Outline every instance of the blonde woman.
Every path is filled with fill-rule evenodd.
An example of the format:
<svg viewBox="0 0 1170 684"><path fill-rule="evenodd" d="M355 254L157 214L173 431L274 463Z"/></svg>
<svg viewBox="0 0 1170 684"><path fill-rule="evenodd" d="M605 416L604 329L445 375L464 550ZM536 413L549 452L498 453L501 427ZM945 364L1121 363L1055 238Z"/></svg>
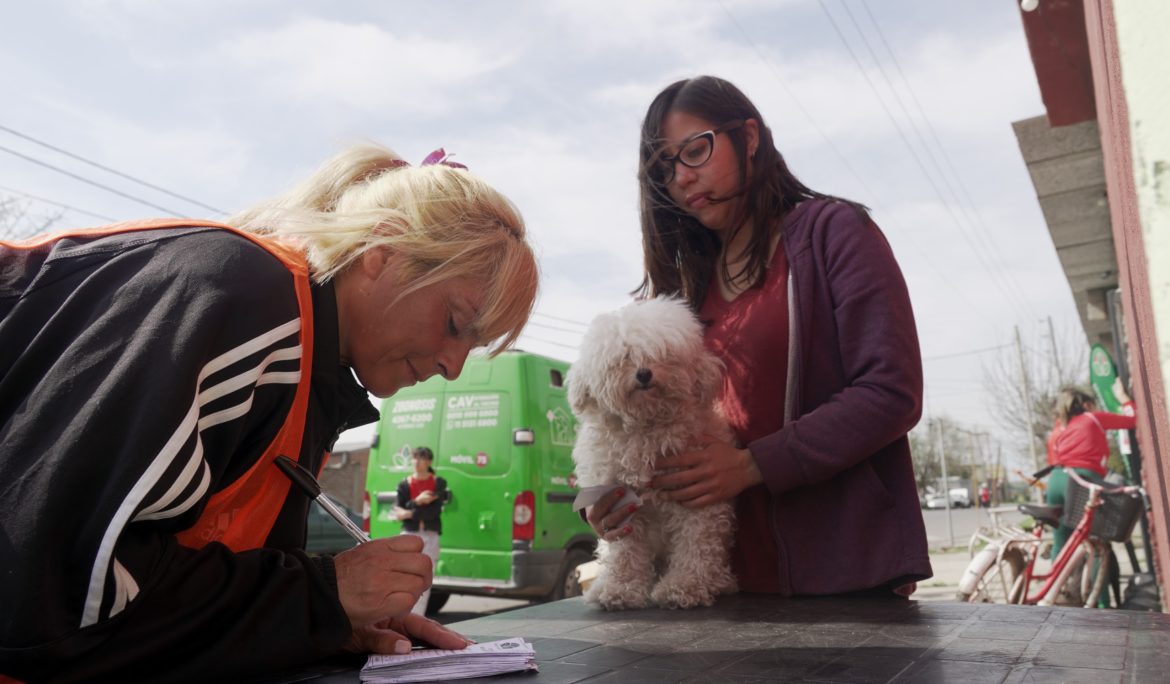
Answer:
<svg viewBox="0 0 1170 684"><path fill-rule="evenodd" d="M271 462L278 455L290 456L315 473L339 431L377 419L366 392L382 397L434 375L457 377L472 347L497 352L514 341L529 317L537 286L537 269L520 214L506 198L465 169L432 156L425 165L409 166L388 149L372 145L352 148L330 161L295 190L233 217L224 225L185 219L123 224L0 246L0 574L0 673L27 680L151 680L170 675L193 681L216 681L272 672L342 651L403 652L412 636L446 648L464 647L466 639L408 611L431 582L431 565L416 537L377 540L333 557L308 557L303 549L308 501Z"/></svg>

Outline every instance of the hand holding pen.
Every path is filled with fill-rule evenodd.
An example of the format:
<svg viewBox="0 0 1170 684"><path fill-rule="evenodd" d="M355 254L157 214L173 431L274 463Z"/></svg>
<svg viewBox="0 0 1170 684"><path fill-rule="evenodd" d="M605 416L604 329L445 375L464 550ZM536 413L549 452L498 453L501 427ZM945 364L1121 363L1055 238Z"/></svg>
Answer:
<svg viewBox="0 0 1170 684"><path fill-rule="evenodd" d="M359 542L359 546L333 556L338 598L354 630L349 649L360 652L402 653L410 650L412 637L422 639L440 648L459 649L471 642L430 620L408 613L421 593L431 585L433 569L431 559L421 552L423 544L421 538L405 535L373 540L325 497L315 477L298 463L280 455L274 462L307 496L315 501Z"/></svg>

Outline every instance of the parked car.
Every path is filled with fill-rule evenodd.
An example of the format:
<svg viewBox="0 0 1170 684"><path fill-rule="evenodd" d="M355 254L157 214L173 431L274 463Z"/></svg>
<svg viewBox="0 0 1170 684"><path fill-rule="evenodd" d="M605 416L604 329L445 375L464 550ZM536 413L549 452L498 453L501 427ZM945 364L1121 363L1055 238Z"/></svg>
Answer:
<svg viewBox="0 0 1170 684"><path fill-rule="evenodd" d="M322 554L333 554L352 548L356 543L352 536L319 505L313 502L309 509L307 523L306 552ZM344 510L346 515L360 528L363 522L361 515L353 511L329 495L325 494L335 505Z"/></svg>
<svg viewBox="0 0 1170 684"><path fill-rule="evenodd" d="M967 508L971 506L971 502L969 492L963 488L954 488L949 491L951 508ZM924 504L924 508L929 509L946 509L946 501L942 493L931 493L926 496Z"/></svg>

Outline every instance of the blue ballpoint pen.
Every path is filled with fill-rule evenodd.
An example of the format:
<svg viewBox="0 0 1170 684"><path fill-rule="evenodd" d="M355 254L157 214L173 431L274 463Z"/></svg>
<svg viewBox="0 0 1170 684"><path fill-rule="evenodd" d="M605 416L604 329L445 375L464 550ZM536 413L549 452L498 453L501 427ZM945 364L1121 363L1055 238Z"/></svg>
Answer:
<svg viewBox="0 0 1170 684"><path fill-rule="evenodd" d="M339 508L323 495L321 487L315 477L306 469L297 462L285 456L278 456L275 460L275 465L311 499L321 506L323 510L342 526L352 537L360 543L369 542L371 539L369 535L353 523Z"/></svg>

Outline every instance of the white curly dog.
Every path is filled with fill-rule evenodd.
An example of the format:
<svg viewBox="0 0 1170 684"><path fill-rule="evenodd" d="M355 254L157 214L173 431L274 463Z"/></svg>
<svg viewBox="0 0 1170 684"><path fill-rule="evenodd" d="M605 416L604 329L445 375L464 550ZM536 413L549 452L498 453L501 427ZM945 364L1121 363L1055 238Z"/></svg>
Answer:
<svg viewBox="0 0 1170 684"><path fill-rule="evenodd" d="M579 423L573 457L580 486L621 485L639 493L644 502L632 519L632 533L616 542L599 541L597 556L602 569L585 594L585 600L611 611L652 606L684 608L713 605L717 594L736 592L736 582L729 565L729 549L733 542L734 514L730 501L690 510L645 487L654 476L654 461L698 446L704 433L733 443L733 434L714 406L722 375L722 363L704 347L701 324L681 300L662 297L635 302L594 319L584 337L578 359L570 368L567 379L569 400Z"/></svg>

